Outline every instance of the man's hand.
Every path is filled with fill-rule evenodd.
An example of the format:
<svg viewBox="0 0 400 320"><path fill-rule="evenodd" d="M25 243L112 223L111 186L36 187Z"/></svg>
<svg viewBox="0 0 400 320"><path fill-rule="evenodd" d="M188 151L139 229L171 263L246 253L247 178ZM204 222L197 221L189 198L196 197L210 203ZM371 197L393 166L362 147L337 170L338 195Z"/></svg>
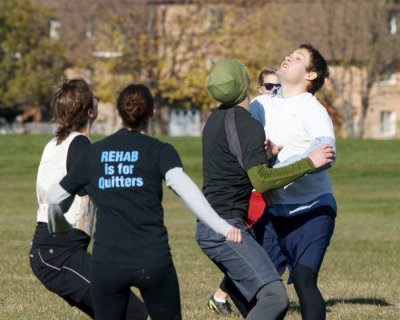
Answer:
<svg viewBox="0 0 400 320"><path fill-rule="evenodd" d="M325 144L324 144L309 154L308 156L312 161L316 169L317 169L324 166L324 165L333 163L335 159L335 152L332 147L331 145Z"/></svg>
<svg viewBox="0 0 400 320"><path fill-rule="evenodd" d="M267 159L269 160L273 157L277 155L283 148L283 146L281 145L275 145L272 141L267 138L264 143L265 148L267 155Z"/></svg>
<svg viewBox="0 0 400 320"><path fill-rule="evenodd" d="M226 237L226 240L234 243L241 243L242 239L241 234L241 230L235 227L232 227L228 233Z"/></svg>

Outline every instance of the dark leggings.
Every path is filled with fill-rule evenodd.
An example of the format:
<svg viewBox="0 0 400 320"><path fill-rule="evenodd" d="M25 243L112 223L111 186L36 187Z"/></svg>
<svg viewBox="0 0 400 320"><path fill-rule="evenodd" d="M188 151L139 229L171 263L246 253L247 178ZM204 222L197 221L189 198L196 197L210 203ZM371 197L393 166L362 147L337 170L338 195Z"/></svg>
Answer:
<svg viewBox="0 0 400 320"><path fill-rule="evenodd" d="M225 292L229 294L229 296L232 300L238 310L245 319L247 315L248 315L249 311L253 308L256 302L256 298L252 299L249 303L246 299L241 293L230 279L226 275L221 282L220 285L220 289Z"/></svg>
<svg viewBox="0 0 400 320"><path fill-rule="evenodd" d="M130 290L131 286L137 287L140 291L148 312L152 320L181 320L181 312L179 286L175 269L173 264L166 267L159 268L127 269L121 270L115 269L93 262L91 266L92 283L91 287L95 310L95 316L96 320L124 320L126 315Z"/></svg>
<svg viewBox="0 0 400 320"><path fill-rule="evenodd" d="M298 263L292 272L292 276L294 287L298 296L301 310L302 320L326 320L326 307L325 302L320 291L317 286L317 276L312 269L306 266Z"/></svg>
<svg viewBox="0 0 400 320"><path fill-rule="evenodd" d="M125 320L131 320L136 319L138 320L143 319L143 320L147 319L148 314L141 301L136 295L130 292ZM75 308L76 307L93 319L95 318L94 314L94 310L93 301L91 294L91 290L88 290L82 300L75 304ZM64 299L68 302L67 298Z"/></svg>
<svg viewBox="0 0 400 320"><path fill-rule="evenodd" d="M91 277L90 273L91 255L87 253L85 245L81 247L74 245L61 247L52 245L38 246L33 245L30 251L30 262L32 270L35 275L47 289L57 294L71 305L76 307L93 319L94 319L94 310L90 287L91 287ZM142 301L130 291L129 296L126 319L144 320L147 319L147 312ZM43 227L43 223L37 229L38 235ZM44 231L48 233L46 223ZM71 235L65 236L70 237Z"/></svg>
<svg viewBox="0 0 400 320"><path fill-rule="evenodd" d="M227 292L243 317L249 320L256 320L260 319L267 320L279 320L284 319L289 305L289 301L282 281L278 280L271 282L267 284L259 290L255 298L248 302L230 279L226 275L224 279L221 283L220 287L222 290Z"/></svg>

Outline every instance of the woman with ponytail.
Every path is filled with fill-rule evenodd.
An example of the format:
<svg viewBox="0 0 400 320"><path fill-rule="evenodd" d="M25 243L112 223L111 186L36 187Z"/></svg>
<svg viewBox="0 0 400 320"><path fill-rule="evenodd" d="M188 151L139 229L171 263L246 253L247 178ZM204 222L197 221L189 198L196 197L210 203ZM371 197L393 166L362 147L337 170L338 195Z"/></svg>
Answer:
<svg viewBox="0 0 400 320"><path fill-rule="evenodd" d="M38 170L36 188L39 207L37 213L37 222L30 252L30 261L32 270L35 275L46 288L60 296L71 305L78 308L90 317L94 319L94 311L90 288L91 280L89 269L91 257L87 250L91 237L94 214L95 210L86 190L82 188L76 196L72 196L68 200L69 209L65 216L72 227L70 231L58 236L51 235L48 231L48 191L64 177L81 155L91 144L89 139L92 125L96 119L98 111L98 103L85 79L73 79L64 82L55 92L51 104L52 113L55 121L59 126L53 139L49 141L44 150ZM126 319L147 319L147 313L143 303L131 292L129 296L129 304Z"/></svg>
<svg viewBox="0 0 400 320"><path fill-rule="evenodd" d="M148 123L154 112L154 98L149 88L142 84L131 84L122 90L117 99L116 108L122 120L123 128L102 140L91 145L64 178L49 193L49 230L56 234L70 230L71 226L65 219L67 210L62 204L71 195L75 195L82 187L89 186L88 192L97 205L96 232L91 263L92 289L96 320L123 320L126 313L129 289L133 286L139 290L152 320L182 320L179 285L169 245L167 229L164 223L164 211L162 205L163 181L177 194L197 217L227 241L237 243L241 241L241 231L231 225L217 215L196 185L184 171L180 156L173 146L146 135Z"/></svg>

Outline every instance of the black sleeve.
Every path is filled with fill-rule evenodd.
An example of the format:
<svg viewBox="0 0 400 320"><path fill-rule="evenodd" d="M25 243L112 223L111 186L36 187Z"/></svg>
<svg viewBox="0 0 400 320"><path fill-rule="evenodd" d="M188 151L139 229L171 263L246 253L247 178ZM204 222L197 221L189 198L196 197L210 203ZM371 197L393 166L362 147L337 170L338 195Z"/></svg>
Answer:
<svg viewBox="0 0 400 320"><path fill-rule="evenodd" d="M67 160L66 162L67 172L69 172L74 164L80 157L91 144L91 143L88 137L83 135L78 135L72 140L68 149ZM89 193L83 188L78 193L79 196L83 196Z"/></svg>
<svg viewBox="0 0 400 320"><path fill-rule="evenodd" d="M66 167L67 165L67 173L72 167L72 166L76 161L82 154L86 149L87 147L91 145L89 138L83 135L78 135L80 136L75 137L70 144L68 151L67 160Z"/></svg>
<svg viewBox="0 0 400 320"><path fill-rule="evenodd" d="M90 146L83 151L82 155L78 157L71 168L67 173L67 174L60 182L61 187L63 187L68 193L73 194L77 194L81 195L81 190L85 188L89 184L90 180L90 167L88 163L90 160L92 147Z"/></svg>
<svg viewBox="0 0 400 320"><path fill-rule="evenodd" d="M173 146L167 143L164 143L161 148L160 153L160 172L163 177L165 177L166 172L176 167L183 167L179 154Z"/></svg>

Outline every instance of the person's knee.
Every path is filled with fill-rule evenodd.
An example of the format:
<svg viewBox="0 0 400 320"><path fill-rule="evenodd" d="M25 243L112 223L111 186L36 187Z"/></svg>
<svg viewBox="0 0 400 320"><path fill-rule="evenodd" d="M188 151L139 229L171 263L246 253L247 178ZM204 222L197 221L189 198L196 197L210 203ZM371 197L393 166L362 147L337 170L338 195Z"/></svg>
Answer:
<svg viewBox="0 0 400 320"><path fill-rule="evenodd" d="M317 276L313 270L309 267L301 264L297 264L292 273L293 285L294 283L295 288L301 289L312 288L316 288L317 286Z"/></svg>
<svg viewBox="0 0 400 320"><path fill-rule="evenodd" d="M281 280L277 280L267 284L261 288L257 294L257 300L259 301L266 300L270 303L274 304L276 308L280 309L281 313L288 309L289 305L289 299L284 286Z"/></svg>

